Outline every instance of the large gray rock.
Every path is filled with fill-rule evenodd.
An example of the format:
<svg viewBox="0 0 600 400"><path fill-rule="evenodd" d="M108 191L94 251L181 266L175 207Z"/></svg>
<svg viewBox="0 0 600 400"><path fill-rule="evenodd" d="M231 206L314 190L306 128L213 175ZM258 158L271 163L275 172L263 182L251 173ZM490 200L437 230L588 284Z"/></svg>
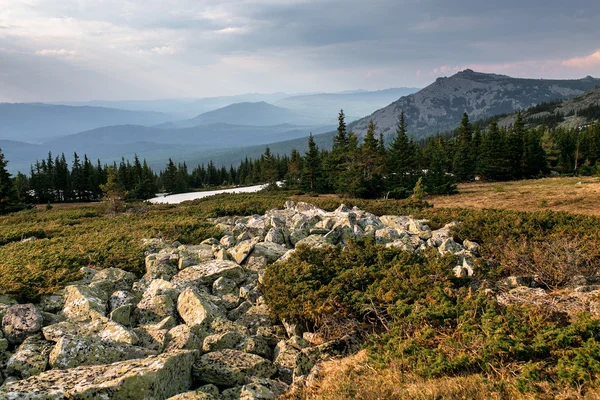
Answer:
<svg viewBox="0 0 600 400"><path fill-rule="evenodd" d="M62 311L66 317L77 320L86 320L98 315L106 315L107 302L108 296L105 292L97 288L91 288L86 286L76 285L72 285L65 288L65 304Z"/></svg>
<svg viewBox="0 0 600 400"><path fill-rule="evenodd" d="M203 341L203 337L199 336L186 325L179 325L168 330L166 341L167 339L166 351L179 350L185 349L188 350L202 350Z"/></svg>
<svg viewBox="0 0 600 400"><path fill-rule="evenodd" d="M214 260L195 266L189 267L179 272L171 281L175 286L182 288L190 287L195 288L199 288L212 285L214 281L221 277L230 279L238 284L244 281L245 275L242 267L232 261L218 260Z"/></svg>
<svg viewBox="0 0 600 400"><path fill-rule="evenodd" d="M189 327L201 327L206 326L211 323L214 318L225 318L225 312L213 302L210 295L196 291L192 289L188 288L181 293L177 302L177 309L181 317Z"/></svg>
<svg viewBox="0 0 600 400"><path fill-rule="evenodd" d="M264 257L268 263L274 262L283 256L288 250L283 244L275 242L263 242L255 245L254 250L252 253L252 256L259 257Z"/></svg>
<svg viewBox="0 0 600 400"><path fill-rule="evenodd" d="M261 241L257 238L252 238L254 239L245 240L239 243L233 247L229 249L229 253L238 264L241 264L253 250L256 244Z"/></svg>
<svg viewBox="0 0 600 400"><path fill-rule="evenodd" d="M107 268L96 273L89 285L92 288L96 288L107 293L111 293L120 290L130 290L137 277L132 273L118 268Z"/></svg>
<svg viewBox="0 0 600 400"><path fill-rule="evenodd" d="M190 389L192 382L192 365L194 361L194 351L177 351L147 358L140 360L131 360L108 365L86 366L65 370L51 370L29 379L10 383L0 388L0 398L8 400L41 400L90 399L134 399L163 400Z"/></svg>
<svg viewBox="0 0 600 400"><path fill-rule="evenodd" d="M252 377L269 378L277 372L277 369L272 362L254 354L250 354L235 350L227 349L203 355L194 365L193 376L200 382L212 383L216 385L231 386L242 385L247 377Z"/></svg>
<svg viewBox="0 0 600 400"><path fill-rule="evenodd" d="M107 342L95 337L84 337L76 336L74 337L64 337L58 340L51 352L49 358L49 362L52 368L65 369L73 368L85 365L95 365L108 364L124 360L144 358L154 354L152 351L121 343L111 342Z"/></svg>
<svg viewBox="0 0 600 400"><path fill-rule="evenodd" d="M21 304L8 307L5 314L2 319L2 328L9 342L14 344L18 344L24 341L29 336L41 331L43 322L43 317L40 311L32 304Z"/></svg>
<svg viewBox="0 0 600 400"><path fill-rule="evenodd" d="M176 300L178 295L178 291L172 283L161 279L157 279L152 281L148 288L144 293L141 300L136 306L135 315L140 324L152 324L160 321L167 317L176 315Z"/></svg>
<svg viewBox="0 0 600 400"><path fill-rule="evenodd" d="M156 279L170 280L177 272L179 259L177 255L173 254L151 254L146 257L145 262L146 270L145 278L149 280Z"/></svg>
<svg viewBox="0 0 600 400"><path fill-rule="evenodd" d="M8 374L25 378L37 375L45 371L48 365L49 356L53 343L43 340L39 335L28 337L16 350L14 354L9 359L6 365L6 370Z"/></svg>

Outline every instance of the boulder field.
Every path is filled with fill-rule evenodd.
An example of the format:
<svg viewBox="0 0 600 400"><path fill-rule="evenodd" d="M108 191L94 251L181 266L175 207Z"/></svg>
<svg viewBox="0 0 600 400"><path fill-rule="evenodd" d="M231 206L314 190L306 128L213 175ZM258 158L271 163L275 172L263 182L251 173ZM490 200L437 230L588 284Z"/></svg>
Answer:
<svg viewBox="0 0 600 400"><path fill-rule="evenodd" d="M326 343L294 321L278 321L273 319L259 289L261 278L268 264L288 259L297 246L344 246L349 240L370 236L383 245L413 252L435 247L440 254L455 253L458 262L453 272L460 277L471 276L479 245L465 240L461 245L454 241L450 233L452 223L433 232L425 221L406 216L376 216L356 208L350 209L343 205L333 212L327 212L310 204L287 201L284 209L269 211L263 215L218 218L211 220L224 233L220 239L213 238L196 245L184 245L153 239L146 240L146 274L139 280L134 274L115 268L101 270L83 269L83 278L54 294L42 297L38 304L19 304L8 296L0 296L0 315L2 322L0 341L1 399L246 399L273 399L295 386L311 381L311 369L320 361L357 352L361 344L358 331Z"/></svg>

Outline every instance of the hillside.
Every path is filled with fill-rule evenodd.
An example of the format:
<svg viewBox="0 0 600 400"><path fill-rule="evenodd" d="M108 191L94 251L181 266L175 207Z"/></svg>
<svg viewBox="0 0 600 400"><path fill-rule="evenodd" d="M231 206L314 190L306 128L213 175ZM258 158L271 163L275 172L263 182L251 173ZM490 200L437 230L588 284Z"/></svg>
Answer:
<svg viewBox="0 0 600 400"><path fill-rule="evenodd" d="M223 165L236 164L250 154L260 155L264 150L265 145L273 141L286 143L290 140L297 140L304 144L310 132L319 133L331 131L334 126L312 126L284 124L271 126L247 126L219 123L204 126L176 129L164 129L135 125L120 125L104 127L46 141L41 144L32 144L16 141L0 141L0 147L10 161L9 168L12 172L28 172L31 164L38 160L45 159L49 150L55 155L63 153L70 159L74 151L81 155L86 154L93 160L99 158L104 162L118 161L123 157L131 160L136 153L140 158L144 158L157 170L162 169L170 157L181 162L186 160L190 166L202 162L206 163L215 157L221 161ZM286 146L281 147L281 154L285 153ZM247 150L248 147L256 148L256 152ZM219 154L233 154L233 156L219 156ZM244 150L237 150L240 146L244 146Z"/></svg>
<svg viewBox="0 0 600 400"><path fill-rule="evenodd" d="M523 115L525 122L536 125L543 123L570 128L580 127L586 124L600 119L600 86L592 89L576 97L564 100L544 103L530 108L524 111ZM506 126L513 124L517 113L507 116L499 120L499 125Z"/></svg>
<svg viewBox="0 0 600 400"><path fill-rule="evenodd" d="M297 111L307 115L313 115L335 123L339 110L343 109L349 122L371 113L377 109L384 107L403 96L417 92L419 88L392 88L377 91L357 91L338 93L328 93L308 95L293 96L285 98L275 103L275 105L283 107Z"/></svg>
<svg viewBox="0 0 600 400"><path fill-rule="evenodd" d="M177 127L182 128L221 123L256 126L265 126L283 124L304 124L313 123L314 119L307 115L303 115L294 111L267 103L262 102L249 102L237 103L198 115L194 118L182 121L174 122L173 125Z"/></svg>
<svg viewBox="0 0 600 400"><path fill-rule="evenodd" d="M371 118L385 135L391 135L396 125L399 114L405 111L409 132L417 139L423 138L437 132L453 129L459 124L463 112L467 112L473 121L499 114L509 113L519 109L525 109L545 101L574 97L600 85L600 79L589 77L577 80L554 80L513 78L508 76L475 72L471 70L465 70L450 77L440 78L430 85L416 93L403 97L389 105L350 125L356 133L362 136Z"/></svg>
<svg viewBox="0 0 600 400"><path fill-rule="evenodd" d="M31 141L41 141L54 137L68 135L104 126L125 124L148 125L154 125L173 119L170 115L162 113L141 111L132 111L101 107L56 105L37 103L0 103L0 139Z"/></svg>

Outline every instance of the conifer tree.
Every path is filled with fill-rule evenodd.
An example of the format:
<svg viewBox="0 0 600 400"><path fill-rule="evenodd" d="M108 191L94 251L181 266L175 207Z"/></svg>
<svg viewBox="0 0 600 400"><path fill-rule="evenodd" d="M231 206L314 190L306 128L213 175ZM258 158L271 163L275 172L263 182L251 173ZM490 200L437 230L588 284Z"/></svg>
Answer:
<svg viewBox="0 0 600 400"><path fill-rule="evenodd" d="M463 182L471 180L474 175L474 168L472 150L472 128L467 113L463 113L463 115L456 140L453 163L453 172L458 180Z"/></svg>
<svg viewBox="0 0 600 400"><path fill-rule="evenodd" d="M0 214L4 214L16 210L18 202L17 195L11 176L7 169L8 162L5 158L3 153L0 148Z"/></svg>
<svg viewBox="0 0 600 400"><path fill-rule="evenodd" d="M310 133L308 141L308 149L305 155L304 160L301 181L301 185L304 190L313 193L319 193L323 187L323 174L320 155L318 147L315 142L312 133Z"/></svg>
<svg viewBox="0 0 600 400"><path fill-rule="evenodd" d="M498 128L497 121L492 121L488 132L482 136L482 142L480 148L477 169L478 173L486 180L494 181L507 179L510 173L509 167L507 163L505 152L505 139L503 134Z"/></svg>
<svg viewBox="0 0 600 400"><path fill-rule="evenodd" d="M274 158L269 147L267 146L264 153L261 157L261 181L267 184L269 188L277 188L277 184L278 174L276 163Z"/></svg>
<svg viewBox="0 0 600 400"><path fill-rule="evenodd" d="M113 165L107 169L107 180L106 184L100 185L105 199L109 204L107 211L112 214L117 214L122 210L127 193L119 179L119 175L117 170Z"/></svg>
<svg viewBox="0 0 600 400"><path fill-rule="evenodd" d="M409 196L413 187L417 180L415 168L416 149L413 143L409 140L406 127L405 115L403 111L400 115L396 129L396 134L391 143L387 155L387 167L388 179L390 186L389 190L392 197L405 198Z"/></svg>

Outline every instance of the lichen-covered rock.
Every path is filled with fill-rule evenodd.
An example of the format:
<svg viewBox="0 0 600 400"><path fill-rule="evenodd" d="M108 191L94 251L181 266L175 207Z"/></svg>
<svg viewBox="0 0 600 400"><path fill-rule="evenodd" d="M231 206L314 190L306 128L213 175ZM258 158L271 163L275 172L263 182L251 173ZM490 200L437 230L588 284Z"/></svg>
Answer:
<svg viewBox="0 0 600 400"><path fill-rule="evenodd" d="M232 261L218 260L212 260L198 265L189 267L179 272L171 281L175 286L182 288L193 288L200 289L203 287L212 285L214 281L221 277L230 279L238 284L244 281L245 275L242 267Z"/></svg>
<svg viewBox="0 0 600 400"><path fill-rule="evenodd" d="M203 338L197 335L197 332L193 332L187 325L178 325L168 331L166 340L167 342L166 351L179 350L185 349L188 350L201 350L203 346Z"/></svg>
<svg viewBox="0 0 600 400"><path fill-rule="evenodd" d="M126 290L119 290L113 292L109 298L109 310L112 311L118 308L126 305L130 305L135 306L139 300L139 298L131 292Z"/></svg>
<svg viewBox="0 0 600 400"><path fill-rule="evenodd" d="M139 340L138 336L131 330L113 320L103 320L103 327L99 331L97 335L101 340L108 341L123 343L132 345L136 345Z"/></svg>
<svg viewBox="0 0 600 400"><path fill-rule="evenodd" d="M286 341L281 341L276 346L273 353L273 362L278 368L280 379L286 383L291 384L296 376L302 376L308 374L315 363L308 356L290 344Z"/></svg>
<svg viewBox="0 0 600 400"><path fill-rule="evenodd" d="M53 343L43 340L40 335L37 335L29 337L18 347L13 355L9 359L6 365L6 372L11 375L27 378L37 375L45 371L48 365L49 354L52 348Z"/></svg>
<svg viewBox="0 0 600 400"><path fill-rule="evenodd" d="M194 391L190 392L182 393L173 397L172 397L167 400L220 400L219 389L215 385L209 384L200 387Z"/></svg>
<svg viewBox="0 0 600 400"><path fill-rule="evenodd" d="M146 271L145 278L149 280L157 279L170 280L178 271L178 256L174 254L152 254L147 256L145 261Z"/></svg>
<svg viewBox="0 0 600 400"><path fill-rule="evenodd" d="M192 383L191 371L195 353L191 351L178 351L138 360L131 360L107 365L87 366L66 370L51 370L29 379L10 383L0 388L0 398L8 400L71 399L134 399L163 400L189 389Z"/></svg>
<svg viewBox="0 0 600 400"><path fill-rule="evenodd" d="M122 343L111 342L107 342L95 337L77 337L64 337L59 339L50 353L49 362L52 368L65 369L73 368L84 365L95 365L108 364L124 360L144 358L155 353L145 349Z"/></svg>
<svg viewBox="0 0 600 400"><path fill-rule="evenodd" d="M270 242L264 242L256 244L252 253L252 256L264 257L268 263L274 262L283 256L288 250L284 245L286 243Z"/></svg>
<svg viewBox="0 0 600 400"><path fill-rule="evenodd" d="M99 289L78 285L73 285L65 287L65 304L62 311L64 315L71 319L80 320L84 320L89 319L98 314L102 315L106 315L107 301L108 296L105 292Z"/></svg>
<svg viewBox="0 0 600 400"><path fill-rule="evenodd" d="M57 313L63 308L65 300L63 291L62 291L49 295L45 295L41 297L40 301L39 308L43 311L51 313Z"/></svg>
<svg viewBox="0 0 600 400"><path fill-rule="evenodd" d="M257 305L252 307L240 318L235 322L247 328L252 333L256 333L257 329L262 326L269 326L274 325L274 321L271 317L268 307L264 305Z"/></svg>
<svg viewBox="0 0 600 400"><path fill-rule="evenodd" d="M243 338L236 347L238 350L253 354L255 354L267 359L272 359L273 355L273 351L270 344L270 340L262 336L255 335L257 336L248 336Z"/></svg>
<svg viewBox="0 0 600 400"><path fill-rule="evenodd" d="M132 316L134 308L131 304L126 304L115 309L111 311L110 316L109 314L110 319L122 325L127 326L132 325Z"/></svg>
<svg viewBox="0 0 600 400"><path fill-rule="evenodd" d="M232 310L228 312L227 317L229 320L234 321L240 318L251 308L252 308L252 304L247 301L243 301L239 306Z"/></svg>
<svg viewBox="0 0 600 400"><path fill-rule="evenodd" d="M236 350L226 349L203 355L194 365L193 374L196 379L201 382L212 383L216 385L232 386L244 384L246 377L256 377L269 378L277 372L277 368L268 360L256 355L242 352Z"/></svg>
<svg viewBox="0 0 600 400"><path fill-rule="evenodd" d="M205 353L226 349L234 349L243 337L237 332L233 331L223 333L210 335L205 338L203 342L202 349Z"/></svg>
<svg viewBox="0 0 600 400"><path fill-rule="evenodd" d="M136 306L135 315L139 323L144 324L152 324L160 321L167 317L176 315L176 300L178 295L178 291L172 283L161 279L157 279L152 281L144 293L141 300Z"/></svg>
<svg viewBox="0 0 600 400"><path fill-rule="evenodd" d="M29 336L38 332L42 329L43 321L43 317L40 311L32 304L20 304L8 307L2 319L2 328L9 342L15 344L21 343Z"/></svg>
<svg viewBox="0 0 600 400"><path fill-rule="evenodd" d="M233 247L229 249L229 252L235 261L240 265L252 251L254 247L260 240L257 238L252 238L254 239L245 240L239 243Z"/></svg>
<svg viewBox="0 0 600 400"><path fill-rule="evenodd" d="M213 283L212 288L212 294L217 297L221 298L226 308L229 310L233 309L237 307L240 301L239 294L239 289L235 281L231 279L223 277L220 277Z"/></svg>
<svg viewBox="0 0 600 400"><path fill-rule="evenodd" d="M210 300L210 296L189 288L180 293L177 303L177 309L181 317L189 327L201 326L209 324L216 317L225 318L225 312Z"/></svg>
<svg viewBox="0 0 600 400"><path fill-rule="evenodd" d="M137 277L132 273L118 268L106 268L95 274L89 285L92 288L96 288L102 291L109 293L120 290L130 290Z"/></svg>

